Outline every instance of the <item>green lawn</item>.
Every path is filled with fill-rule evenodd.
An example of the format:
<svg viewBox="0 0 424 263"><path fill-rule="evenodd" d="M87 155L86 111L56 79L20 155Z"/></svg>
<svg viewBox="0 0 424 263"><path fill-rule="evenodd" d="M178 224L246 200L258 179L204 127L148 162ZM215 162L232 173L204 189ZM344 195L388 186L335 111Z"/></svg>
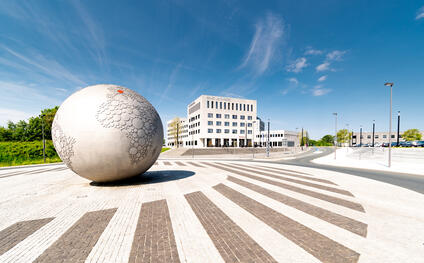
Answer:
<svg viewBox="0 0 424 263"><path fill-rule="evenodd" d="M33 141L31 142L0 142L0 166L11 166L33 164L38 164L43 163L43 146L42 141ZM61 162L54 148L51 140L46 140L46 163Z"/></svg>
<svg viewBox="0 0 424 263"><path fill-rule="evenodd" d="M161 152L164 152L170 149L171 148L163 147L162 146Z"/></svg>

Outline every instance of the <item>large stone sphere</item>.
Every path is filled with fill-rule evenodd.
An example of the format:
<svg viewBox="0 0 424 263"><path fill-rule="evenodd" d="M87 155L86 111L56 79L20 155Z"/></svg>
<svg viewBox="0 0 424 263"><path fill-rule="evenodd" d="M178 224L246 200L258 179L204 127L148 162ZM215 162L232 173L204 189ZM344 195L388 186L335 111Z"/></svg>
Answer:
<svg viewBox="0 0 424 263"><path fill-rule="evenodd" d="M80 176L96 182L105 182L123 179L142 174L152 166L160 154L163 141L163 129L160 117L155 109L144 97L129 89L114 85L97 85L87 87L76 92L66 99L59 108L54 119L52 127L52 137L55 148L59 156L68 167Z"/></svg>

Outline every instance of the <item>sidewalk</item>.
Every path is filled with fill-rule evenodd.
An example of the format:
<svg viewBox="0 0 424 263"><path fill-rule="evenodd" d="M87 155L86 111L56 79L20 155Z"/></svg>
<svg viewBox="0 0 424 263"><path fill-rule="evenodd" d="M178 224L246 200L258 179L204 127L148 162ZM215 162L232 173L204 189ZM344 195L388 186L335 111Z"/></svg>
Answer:
<svg viewBox="0 0 424 263"><path fill-rule="evenodd" d="M357 149L353 148L341 148L337 150L336 161L334 158L334 153L320 158L314 159L312 162L319 164L357 168L396 172L415 174L424 176L424 149L392 149L392 167L388 168L388 149L382 148L361 148Z"/></svg>

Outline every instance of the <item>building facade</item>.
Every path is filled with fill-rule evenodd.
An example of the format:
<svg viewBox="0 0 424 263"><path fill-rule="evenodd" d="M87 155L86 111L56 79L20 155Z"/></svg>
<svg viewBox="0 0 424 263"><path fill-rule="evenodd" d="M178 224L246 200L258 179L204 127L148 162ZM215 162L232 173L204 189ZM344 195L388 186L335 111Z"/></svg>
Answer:
<svg viewBox="0 0 424 263"><path fill-rule="evenodd" d="M297 133L292 131L280 130L270 130L269 135L270 148L271 147L298 147L300 142L300 140ZM262 131L257 135L255 135L255 145L261 147L266 147L267 143L268 132L266 131Z"/></svg>
<svg viewBox="0 0 424 263"><path fill-rule="evenodd" d="M177 147L177 141L178 143L178 147L181 147L185 145L188 137L188 128L187 119L185 118L181 118L177 117L167 122L167 128L166 141L165 145L171 147Z"/></svg>
<svg viewBox="0 0 424 263"><path fill-rule="evenodd" d="M354 132L352 135L352 145L356 145L363 144L361 145L368 144L372 144L372 137L373 133L371 132L362 132L362 137L360 136L361 134L360 132ZM374 144L378 144L387 143L389 142L389 132L375 132L374 137ZM397 132L392 132L391 137L391 142L397 142ZM399 141L400 142L405 141L402 137L403 132L400 132Z"/></svg>

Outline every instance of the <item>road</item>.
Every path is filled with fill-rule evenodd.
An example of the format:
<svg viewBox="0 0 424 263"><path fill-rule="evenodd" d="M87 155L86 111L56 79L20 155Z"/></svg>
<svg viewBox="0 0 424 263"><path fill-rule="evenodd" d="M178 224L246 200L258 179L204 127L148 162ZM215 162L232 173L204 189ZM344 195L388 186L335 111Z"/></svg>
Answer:
<svg viewBox="0 0 424 263"><path fill-rule="evenodd" d="M373 170L356 168L344 167L333 166L313 163L312 160L333 153L334 149L323 147L320 154L306 153L302 155L295 159L290 160L278 161L278 163L299 166L323 169L333 171L339 172L375 180L391 184L405 188L419 193L424 194L424 176L412 174L394 172Z"/></svg>

